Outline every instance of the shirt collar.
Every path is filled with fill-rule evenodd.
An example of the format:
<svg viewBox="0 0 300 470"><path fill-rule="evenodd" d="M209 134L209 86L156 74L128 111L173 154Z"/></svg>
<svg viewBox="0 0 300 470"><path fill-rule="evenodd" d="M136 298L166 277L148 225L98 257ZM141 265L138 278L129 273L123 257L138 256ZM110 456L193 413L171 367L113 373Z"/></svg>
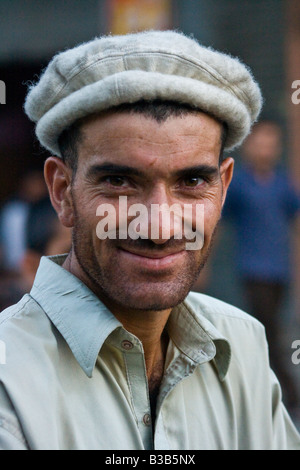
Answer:
<svg viewBox="0 0 300 470"><path fill-rule="evenodd" d="M111 333L122 325L89 288L76 277L61 267L67 255L58 255L51 257L42 257L30 295L36 300L67 342L75 357L87 376L91 377L101 347ZM196 363L214 360L221 381L225 378L230 362L230 344L207 319L192 307L187 298L184 302L173 309L168 322L168 331L170 336L178 349Z"/></svg>
<svg viewBox="0 0 300 470"><path fill-rule="evenodd" d="M61 267L66 257L65 255L60 255L51 257L42 257L30 295L36 300L67 342L76 359L86 374L91 377L98 354L104 342L114 329L122 325L105 306L92 292L89 288L76 277Z"/></svg>
<svg viewBox="0 0 300 470"><path fill-rule="evenodd" d="M197 309L191 303L188 296L183 303L174 308L169 320L170 324L169 333L177 347L186 355L196 363L206 362L212 360L214 360L221 381L223 381L227 373L230 364L231 356L231 348L228 341L203 314L205 309L199 302Z"/></svg>

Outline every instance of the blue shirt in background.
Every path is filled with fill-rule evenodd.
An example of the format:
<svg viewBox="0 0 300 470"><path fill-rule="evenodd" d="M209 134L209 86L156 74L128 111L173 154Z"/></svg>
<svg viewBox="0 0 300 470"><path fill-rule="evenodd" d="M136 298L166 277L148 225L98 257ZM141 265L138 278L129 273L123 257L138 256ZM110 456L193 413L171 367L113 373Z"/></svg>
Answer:
<svg viewBox="0 0 300 470"><path fill-rule="evenodd" d="M236 229L237 239L237 258L239 271L244 278L274 282L288 282L290 274L290 235L291 223L300 208L300 197L292 187L284 170L278 169L268 180L259 180L253 173L250 168L245 165L236 170L229 189L223 213L224 218L232 221Z"/></svg>

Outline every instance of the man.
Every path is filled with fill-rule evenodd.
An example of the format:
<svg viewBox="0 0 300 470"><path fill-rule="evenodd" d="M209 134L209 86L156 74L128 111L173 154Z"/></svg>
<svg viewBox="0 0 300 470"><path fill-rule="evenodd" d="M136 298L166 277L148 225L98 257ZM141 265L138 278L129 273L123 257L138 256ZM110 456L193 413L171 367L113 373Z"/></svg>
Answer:
<svg viewBox="0 0 300 470"><path fill-rule="evenodd" d="M228 218L236 229L238 250L237 255L237 264L240 277L249 305L250 312L264 324L269 345L271 365L280 381L288 407L292 410L296 410L298 405L297 390L287 371L287 367L282 357L279 316L286 291L290 281L291 272L290 261L290 241L292 227L300 217L300 198L284 170L279 164L282 151L282 129L273 121L261 121L253 127L251 135L246 139L242 149L243 163L235 173L235 177L230 187L223 214L224 219Z"/></svg>
<svg viewBox="0 0 300 470"><path fill-rule="evenodd" d="M2 313L0 335L6 346L6 365L1 368L0 411L1 421L0 442L3 449L171 449L300 449L300 439L281 402L280 386L269 368L264 329L256 320L233 307L199 294L188 293L206 260L233 171L233 159L223 157L223 148L230 149L242 142L260 111L261 94L250 73L239 61L205 48L181 34L173 32L147 32L120 37L100 38L56 56L27 97L25 111L37 124L36 131L39 141L54 155L45 162L45 176L52 203L63 225L73 229L72 247L69 255L42 259L32 290L15 306ZM166 235L166 217L173 209ZM154 216L156 206L163 209Z"/></svg>

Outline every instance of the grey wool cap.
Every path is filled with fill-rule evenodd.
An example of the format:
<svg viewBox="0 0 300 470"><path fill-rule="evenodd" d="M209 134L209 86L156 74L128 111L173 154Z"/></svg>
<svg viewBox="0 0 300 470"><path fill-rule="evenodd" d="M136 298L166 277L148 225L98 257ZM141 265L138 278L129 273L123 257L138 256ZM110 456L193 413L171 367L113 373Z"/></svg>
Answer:
<svg viewBox="0 0 300 470"><path fill-rule="evenodd" d="M262 104L261 92L249 69L237 59L203 46L193 39L175 31L148 31L119 36L104 36L57 54L49 64L41 76L37 84L30 86L25 103L25 111L29 118L36 123L36 135L41 144L54 155L61 156L58 144L58 139L61 133L78 119L126 103L133 103L140 100L169 100L191 105L228 124L228 133L224 149L229 150L241 144L250 131L259 114Z"/></svg>

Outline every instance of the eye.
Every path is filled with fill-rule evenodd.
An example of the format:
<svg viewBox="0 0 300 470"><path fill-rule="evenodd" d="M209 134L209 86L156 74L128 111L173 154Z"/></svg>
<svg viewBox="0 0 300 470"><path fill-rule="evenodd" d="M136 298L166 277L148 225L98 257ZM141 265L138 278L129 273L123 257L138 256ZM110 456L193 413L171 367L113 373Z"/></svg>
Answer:
<svg viewBox="0 0 300 470"><path fill-rule="evenodd" d="M110 184L117 187L121 187L125 185L127 182L126 178L122 177L124 176L110 175L112 176L107 176L105 177L105 181Z"/></svg>
<svg viewBox="0 0 300 470"><path fill-rule="evenodd" d="M185 185L185 186L190 187L196 187L204 183L204 179L200 177L188 177L183 180Z"/></svg>

